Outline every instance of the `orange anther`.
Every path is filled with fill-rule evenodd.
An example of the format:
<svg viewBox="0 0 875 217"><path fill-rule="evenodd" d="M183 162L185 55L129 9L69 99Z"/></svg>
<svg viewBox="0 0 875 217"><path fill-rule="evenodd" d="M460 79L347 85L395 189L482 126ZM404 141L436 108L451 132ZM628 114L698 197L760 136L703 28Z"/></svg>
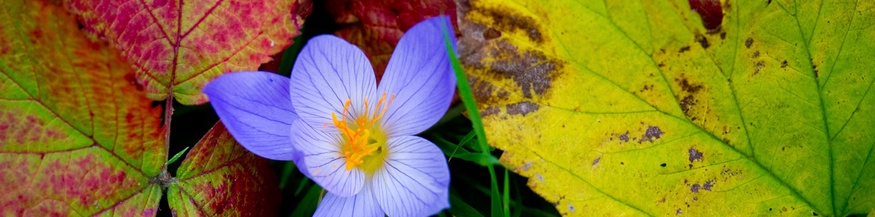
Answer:
<svg viewBox="0 0 875 217"><path fill-rule="evenodd" d="M350 115L349 108L352 100L348 99L344 102L344 107L339 119L336 114L332 111L332 121L335 127L337 127L345 141L342 145L341 150L347 162L346 169L350 170L356 166L363 163L363 158L370 155L381 147L382 144L369 144L369 139L371 136L371 130L377 122L385 113L388 108L396 96L392 95L390 100L386 100L387 93L383 93L377 102L372 115L369 102L367 98L363 99L364 108L364 112L350 123Z"/></svg>

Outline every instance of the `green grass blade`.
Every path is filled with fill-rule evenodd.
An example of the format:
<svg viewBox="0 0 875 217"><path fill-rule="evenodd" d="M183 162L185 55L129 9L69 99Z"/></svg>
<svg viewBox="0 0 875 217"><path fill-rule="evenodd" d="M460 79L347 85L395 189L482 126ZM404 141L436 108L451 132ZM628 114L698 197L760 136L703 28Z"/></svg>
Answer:
<svg viewBox="0 0 875 217"><path fill-rule="evenodd" d="M297 217L312 216L314 213L320 201L322 190L320 186L316 185L312 185L312 186L307 192L302 199L300 203L296 206L294 211L290 215L290 217Z"/></svg>
<svg viewBox="0 0 875 217"><path fill-rule="evenodd" d="M299 185L294 194L296 196L298 196L303 189L309 184L310 180L311 179L306 178L302 178L299 184Z"/></svg>
<svg viewBox="0 0 875 217"><path fill-rule="evenodd" d="M462 69L461 65L456 55L454 47L450 39L448 27L442 24L442 31L444 36L446 48L450 56L450 59L455 76L457 80L457 86L459 90L459 94L468 113L469 118L472 123L474 132L477 136L478 140L477 140L484 154L490 154L485 133L479 111L474 100L471 88ZM491 189L490 194L492 203L491 204L492 216L504 216L501 206L501 200L495 171L492 165L487 166L491 177Z"/></svg>
<svg viewBox="0 0 875 217"><path fill-rule="evenodd" d="M512 184L514 189L514 192L516 192L515 196L515 200L514 200L518 206L516 206L516 211L512 213L514 217L520 217L522 213L522 209L526 208L525 207L523 201L523 199L519 185L519 182L513 180Z"/></svg>
<svg viewBox="0 0 875 217"><path fill-rule="evenodd" d="M170 159L165 163L165 165L169 165L173 163L179 159L189 148L190 147L187 147L181 151L177 153Z"/></svg>
<svg viewBox="0 0 875 217"><path fill-rule="evenodd" d="M296 169L296 164L295 166L293 162L289 161L283 163L286 164L283 166L282 173L280 177L280 181L279 186L280 189L285 189L286 186L290 176L291 176L292 172Z"/></svg>
<svg viewBox="0 0 875 217"><path fill-rule="evenodd" d="M456 158L475 163L482 166L487 166L500 165L500 163L497 158L491 155L487 155L482 153L475 153L471 152L473 153L461 153L456 155Z"/></svg>
<svg viewBox="0 0 875 217"><path fill-rule="evenodd" d="M471 131L456 145L453 151L450 155L448 161L448 162L452 160L452 159L459 149L462 146L470 141L475 136L474 131Z"/></svg>
<svg viewBox="0 0 875 217"><path fill-rule="evenodd" d="M505 217L509 217L510 215L510 202L509 181L509 177L508 172L505 168L504 172L504 176L503 197L503 212Z"/></svg>

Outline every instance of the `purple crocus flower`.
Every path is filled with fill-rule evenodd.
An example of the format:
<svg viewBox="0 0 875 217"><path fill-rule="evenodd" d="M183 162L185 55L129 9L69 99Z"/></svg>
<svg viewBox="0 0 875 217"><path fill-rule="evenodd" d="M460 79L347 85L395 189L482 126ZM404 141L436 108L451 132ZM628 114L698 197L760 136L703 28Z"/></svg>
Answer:
<svg viewBox="0 0 875 217"><path fill-rule="evenodd" d="M315 216L423 216L432 215L448 207L449 171L443 154L433 143L415 135L435 124L447 110L454 92L455 82L441 28L450 26L447 16L441 16L418 23L402 37L386 68L382 82L377 86L373 69L362 51L340 38L326 35L312 38L300 53L289 79L275 74L263 72L233 73L221 76L203 88L221 119L238 142L254 153L270 159L295 161L301 171L328 191L316 211Z"/></svg>

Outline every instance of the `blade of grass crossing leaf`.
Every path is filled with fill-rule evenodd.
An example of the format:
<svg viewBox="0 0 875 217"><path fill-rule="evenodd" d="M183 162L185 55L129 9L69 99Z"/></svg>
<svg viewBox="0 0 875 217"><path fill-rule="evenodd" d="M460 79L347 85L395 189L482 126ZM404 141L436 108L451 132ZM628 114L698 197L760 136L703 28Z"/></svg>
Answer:
<svg viewBox="0 0 875 217"><path fill-rule="evenodd" d="M487 166L500 165L500 164L499 160L495 157L494 156L481 153L477 153L474 152L470 153L461 153L456 155L456 158L475 163L482 166Z"/></svg>
<svg viewBox="0 0 875 217"><path fill-rule="evenodd" d="M504 172L503 201L503 213L505 217L509 217L510 215L510 200L509 183L509 179L508 172L505 168Z"/></svg>
<svg viewBox="0 0 875 217"><path fill-rule="evenodd" d="M189 148L190 147L187 147L181 151L177 153L170 159L165 163L165 165L169 165L173 163L181 157Z"/></svg>
<svg viewBox="0 0 875 217"><path fill-rule="evenodd" d="M474 131L471 131L456 145L452 153L449 157L448 162L452 160L453 157L462 145L465 144L471 140L474 136Z"/></svg>
<svg viewBox="0 0 875 217"><path fill-rule="evenodd" d="M282 172L280 179L279 188L284 190L290 177L292 173L296 168L296 167L293 162L289 161L290 162L284 162L285 166L284 164Z"/></svg>
<svg viewBox="0 0 875 217"><path fill-rule="evenodd" d="M457 80L457 85L459 89L459 94L468 113L480 145L484 153L485 154L489 154L487 150L489 150L479 111L476 106L470 85L467 80L456 54L449 36L448 27L442 23L441 27L445 42L446 48L448 51L455 76ZM497 180L494 168L491 165L487 167L491 177L491 189L490 193L491 199L491 206L492 216L502 216L503 211L501 207L500 195L498 191L498 187Z"/></svg>

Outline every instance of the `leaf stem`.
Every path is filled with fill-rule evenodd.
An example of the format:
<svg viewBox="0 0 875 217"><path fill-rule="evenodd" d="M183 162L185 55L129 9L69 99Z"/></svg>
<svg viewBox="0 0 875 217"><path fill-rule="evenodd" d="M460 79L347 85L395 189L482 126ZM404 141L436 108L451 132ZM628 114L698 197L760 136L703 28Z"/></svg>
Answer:
<svg viewBox="0 0 875 217"><path fill-rule="evenodd" d="M172 83L171 88L167 98L165 101L164 127L165 151L167 152L165 156L165 162L167 162L170 155L170 136L171 122L173 110L173 100Z"/></svg>

